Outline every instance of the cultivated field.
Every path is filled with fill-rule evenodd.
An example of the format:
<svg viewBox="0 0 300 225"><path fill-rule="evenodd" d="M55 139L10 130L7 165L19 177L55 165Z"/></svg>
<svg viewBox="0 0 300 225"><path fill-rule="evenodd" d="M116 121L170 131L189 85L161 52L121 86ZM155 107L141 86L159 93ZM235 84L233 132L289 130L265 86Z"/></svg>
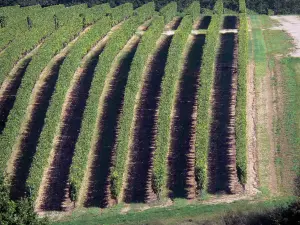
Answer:
<svg viewBox="0 0 300 225"><path fill-rule="evenodd" d="M217 0L211 15L200 15L200 2L194 2L179 15L176 2L170 3L156 13L153 1L136 9L129 3L112 8L107 3L89 8L85 4L68 7L61 5L43 8L36 6L21 8L17 6L0 8L0 16L4 17L0 35L0 170L8 174L12 198L17 200L27 195L34 199L36 212L69 211L83 207L111 207L119 203L146 203L150 205L167 205L175 199L182 198L194 202L201 200L208 204L246 199L251 199L259 193L269 195L294 194L297 171L291 172L290 166L298 168L292 157L297 153L298 142L291 136L300 131L297 126L289 127L292 117L298 115L299 110L284 111L286 104L291 104L289 93L294 93L296 88L288 84L288 78L283 76L282 69L300 68L298 62L293 61L293 68L286 58L293 47L292 39L280 29L284 29L297 39L299 33L293 31L292 23L300 24L299 17L274 17L247 15L244 1L240 1L239 12L224 14L223 1ZM285 171L290 175L290 180L282 175ZM299 56L297 48L291 56ZM271 38L275 33L277 38L272 43Z"/></svg>

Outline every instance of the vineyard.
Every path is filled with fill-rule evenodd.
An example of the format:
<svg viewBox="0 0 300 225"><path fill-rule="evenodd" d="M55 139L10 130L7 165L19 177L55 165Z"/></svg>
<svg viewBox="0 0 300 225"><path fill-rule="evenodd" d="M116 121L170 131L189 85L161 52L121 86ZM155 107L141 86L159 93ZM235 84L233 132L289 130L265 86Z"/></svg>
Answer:
<svg viewBox="0 0 300 225"><path fill-rule="evenodd" d="M113 8L106 4L89 7L85 4L68 7L60 5L46 7L36 6L25 7L11 6L0 8L0 171L7 174L10 186L11 198L16 199L29 196L34 200L36 211L58 211L69 210L80 206L105 208L120 203L153 202L166 198L177 198L194 199L207 193L212 195L223 194L227 195L244 193L247 180L246 100L247 84L246 78L248 61L248 27L245 2L240 0L239 11L234 14L225 14L222 1L218 0L209 15L200 15L200 5L197 0L182 12L177 12L177 4L173 1L157 12L153 1L135 9L130 2Z"/></svg>

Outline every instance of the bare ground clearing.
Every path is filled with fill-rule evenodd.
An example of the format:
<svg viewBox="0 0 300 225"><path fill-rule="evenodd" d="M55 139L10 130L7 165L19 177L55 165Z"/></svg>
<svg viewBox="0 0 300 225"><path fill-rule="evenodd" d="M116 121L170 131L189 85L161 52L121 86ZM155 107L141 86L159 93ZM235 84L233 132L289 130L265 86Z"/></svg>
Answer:
<svg viewBox="0 0 300 225"><path fill-rule="evenodd" d="M292 38L293 36L295 46L295 50L290 54L290 56L295 57L300 57L300 20L299 16L291 15L287 15L289 16L271 16L271 18L277 20L281 25L282 26L271 28L273 29L277 29L286 31Z"/></svg>

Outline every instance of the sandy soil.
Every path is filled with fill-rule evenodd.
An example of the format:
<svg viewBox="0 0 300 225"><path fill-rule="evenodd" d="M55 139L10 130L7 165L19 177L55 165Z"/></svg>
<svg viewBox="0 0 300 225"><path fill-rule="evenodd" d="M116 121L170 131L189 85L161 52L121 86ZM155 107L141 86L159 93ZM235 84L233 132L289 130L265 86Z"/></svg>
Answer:
<svg viewBox="0 0 300 225"><path fill-rule="evenodd" d="M291 15L287 16L272 16L271 18L276 20L279 21L279 22L281 26L275 28L280 29L285 31L292 37L293 37L295 45L296 46L294 51L290 54L290 56L295 57L300 57L300 17Z"/></svg>
<svg viewBox="0 0 300 225"><path fill-rule="evenodd" d="M259 184L258 177L258 164L257 141L257 130L256 125L257 121L256 114L256 108L255 85L255 75L254 73L255 69L255 65L253 61L251 61L248 66L247 81L247 120L247 164L248 164L247 169L247 182L245 188L246 193L250 195L254 195L258 193L258 182ZM251 26L250 20L248 22L248 26L250 30L250 34L249 38L252 39ZM252 49L252 55L254 50Z"/></svg>
<svg viewBox="0 0 300 225"><path fill-rule="evenodd" d="M254 195L258 193L258 172L257 163L258 158L257 153L257 148L256 125L256 120L257 120L255 111L256 109L255 95L254 72L254 62L251 62L248 67L248 74L247 81L248 85L247 92L247 113L247 128L247 150L248 148L247 155L248 166L247 169L247 177L248 175L247 182L245 188L246 193L250 195Z"/></svg>

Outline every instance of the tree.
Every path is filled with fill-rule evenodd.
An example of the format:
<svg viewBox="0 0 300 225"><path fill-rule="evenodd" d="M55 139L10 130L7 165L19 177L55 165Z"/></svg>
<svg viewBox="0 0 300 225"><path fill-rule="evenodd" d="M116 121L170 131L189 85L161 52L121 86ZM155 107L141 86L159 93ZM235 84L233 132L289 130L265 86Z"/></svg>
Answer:
<svg viewBox="0 0 300 225"><path fill-rule="evenodd" d="M190 6L189 5L195 0L176 0L178 7L178 11L181 12L186 8Z"/></svg>
<svg viewBox="0 0 300 225"><path fill-rule="evenodd" d="M10 199L10 195L9 186L6 181L4 177L0 174L0 224L3 225L46 225L49 223L44 219L39 219L34 211L33 202L30 198L25 198L21 200L17 201L14 201Z"/></svg>

